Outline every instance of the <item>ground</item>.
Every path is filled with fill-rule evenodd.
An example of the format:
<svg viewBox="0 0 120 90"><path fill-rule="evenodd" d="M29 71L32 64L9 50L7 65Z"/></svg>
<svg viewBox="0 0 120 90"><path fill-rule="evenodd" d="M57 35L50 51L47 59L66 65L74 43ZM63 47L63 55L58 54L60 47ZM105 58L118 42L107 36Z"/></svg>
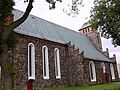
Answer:
<svg viewBox="0 0 120 90"><path fill-rule="evenodd" d="M88 86L84 86L72 87L68 87L58 88L53 88L48 90L120 90L120 82L115 82L113 83L104 84L98 85Z"/></svg>

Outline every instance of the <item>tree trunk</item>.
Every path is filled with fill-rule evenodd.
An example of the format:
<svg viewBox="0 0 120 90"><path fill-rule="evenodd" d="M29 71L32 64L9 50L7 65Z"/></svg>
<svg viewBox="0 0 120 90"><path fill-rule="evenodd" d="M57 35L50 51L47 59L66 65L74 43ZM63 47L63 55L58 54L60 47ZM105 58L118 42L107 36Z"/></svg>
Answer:
<svg viewBox="0 0 120 90"><path fill-rule="evenodd" d="M2 47L4 50L0 55L0 60L1 72L2 86L2 90L10 90L11 83L12 77L11 78L10 74L6 73L5 69L3 68L5 68L5 64L9 58L8 55L8 51L7 40L9 36L12 31L26 20L33 7L32 4L34 0L29 0L29 2L25 12L23 16L14 22L10 23L12 24L6 25L5 26L6 21L5 23L6 20L4 20L0 19L0 33L2 33L3 40L2 43ZM2 4L1 0L0 0L0 4ZM0 12L0 15L2 15L2 12ZM4 15L6 15L5 13Z"/></svg>
<svg viewBox="0 0 120 90"><path fill-rule="evenodd" d="M7 39L9 36L9 32L5 29L5 25L4 28L4 30L2 32L3 41L2 46L4 50L2 53L2 57L0 58L2 58L1 63L1 69L2 67L1 74L2 74L1 77L2 75L3 86L2 90L10 90L10 75L6 73L5 68L6 61L8 60L8 52Z"/></svg>
<svg viewBox="0 0 120 90"><path fill-rule="evenodd" d="M6 73L5 68L5 64L8 58L8 48L6 44L2 47L4 47L4 50L2 54L2 61L1 66L2 70L1 68L1 74L3 83L3 87L2 90L11 90L9 89L10 83L10 78L9 74Z"/></svg>

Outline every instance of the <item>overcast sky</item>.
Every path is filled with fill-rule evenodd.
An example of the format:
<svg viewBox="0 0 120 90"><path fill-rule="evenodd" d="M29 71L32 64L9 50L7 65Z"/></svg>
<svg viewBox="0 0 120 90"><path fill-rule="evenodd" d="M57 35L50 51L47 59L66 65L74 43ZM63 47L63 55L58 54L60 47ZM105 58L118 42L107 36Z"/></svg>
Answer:
<svg viewBox="0 0 120 90"><path fill-rule="evenodd" d="M83 24L89 20L90 12L92 5L93 7L93 1L95 0L83 0L84 7L80 7L80 14L73 18L72 16L68 16L67 14L63 12L63 9L68 12L69 12L69 9L68 4L71 4L71 2L69 2L73 0L61 0L64 2L61 3L57 2L56 4L56 8L53 10L49 10L49 4L44 0L35 0L33 9L32 10L31 14L39 17L52 22L60 25L71 29L77 31L80 29ZM107 40L103 38L102 37L103 50L106 50L104 49L109 48L110 54L111 57L114 54L116 54L117 59L117 63L118 61L120 64L120 47L114 48L115 47L111 44L111 40ZM14 7L15 8L20 10L25 11L26 7L28 3L24 3L24 0L14 0L16 4Z"/></svg>

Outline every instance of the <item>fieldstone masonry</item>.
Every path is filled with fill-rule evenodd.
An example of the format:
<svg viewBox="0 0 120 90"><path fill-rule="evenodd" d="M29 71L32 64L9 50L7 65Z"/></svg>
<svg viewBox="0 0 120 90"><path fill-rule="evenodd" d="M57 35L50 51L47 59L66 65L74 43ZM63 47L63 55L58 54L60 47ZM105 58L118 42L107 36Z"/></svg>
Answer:
<svg viewBox="0 0 120 90"><path fill-rule="evenodd" d="M15 78L15 90L26 90L27 82L28 80L27 71L28 73L27 68L27 63L28 57L27 59L28 54L27 56L28 49L27 48L29 43L34 43L35 47L35 76L36 74L35 78L36 78L34 82L34 84L35 90L40 90L37 88L52 87L67 86L67 75L66 77L67 73L66 64L65 65L66 60L65 45L60 44L51 42L49 41L42 40L35 38L27 36L23 36L19 41L14 51L15 51L14 56L14 65L18 73L16 74L14 80ZM43 79L43 74L42 57L42 46L44 46L45 44L48 48L49 62L49 67L50 67L49 69L50 79L46 80ZM61 71L61 79L56 79L55 74L55 69L54 54L54 50L55 48L59 48L60 52L60 63L61 69L60 67Z"/></svg>
<svg viewBox="0 0 120 90"><path fill-rule="evenodd" d="M89 63L93 60L88 59L84 58L84 52L80 51L79 49L75 49L75 45L71 45L71 43L70 42L66 44L66 45L53 42L36 38L28 36L24 36L24 34L19 41L14 49L14 58L13 62L17 72L14 77L14 90L27 90L28 75L27 64L28 57L27 56L28 50L27 48L29 43L34 43L35 47L35 77L34 86L34 90L38 90L43 89L49 87L55 87L68 86L87 85L92 84L90 80ZM45 80L44 78L43 80L43 75L42 56L42 46L44 46L45 44L48 48L49 62L49 69L50 79ZM54 53L54 49L57 48L60 50L60 63L61 75L61 79L56 79L55 74L55 70ZM102 74L101 63L102 62L95 60L92 61L95 63L96 74L97 79L96 83L104 83L102 79ZM104 62L106 67L106 70L109 75L109 82L111 82L110 66L108 62ZM115 72L115 77L117 78L113 81L117 81L118 80L118 76L117 72L116 63L113 63Z"/></svg>

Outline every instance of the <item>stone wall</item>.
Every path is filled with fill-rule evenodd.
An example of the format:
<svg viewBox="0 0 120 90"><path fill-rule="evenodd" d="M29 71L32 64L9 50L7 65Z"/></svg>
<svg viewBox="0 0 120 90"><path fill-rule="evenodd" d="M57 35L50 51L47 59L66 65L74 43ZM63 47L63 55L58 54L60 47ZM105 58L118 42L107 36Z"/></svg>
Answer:
<svg viewBox="0 0 120 90"><path fill-rule="evenodd" d="M14 66L17 72L14 77L14 90L27 90L28 74L28 54L28 50L27 48L29 43L33 43L35 46L35 75L34 86L34 90L43 90L44 88L51 87L71 86L84 85L94 84L91 82L90 78L89 63L92 61L93 61L95 65L97 81L93 83L95 83L99 84L100 83L105 83L103 80L103 71L101 67L101 65L102 61L86 59L85 57L84 59L84 52L79 50L75 48L75 45L71 45L70 41L68 44L62 44L49 41L32 37L28 36L23 36L23 34L21 38L14 49L14 61L13 59ZM49 71L50 79L43 79L43 71L42 52L42 48L45 44L48 48L49 64ZM54 49L57 48L58 48L60 52L60 59L61 79L56 79L55 74L55 68L54 53ZM106 67L106 72L108 73L109 77L109 82L111 82L110 63L108 62L104 62ZM118 80L118 76L117 72L116 63L113 63L115 72L115 77L117 78L113 81L117 81Z"/></svg>
<svg viewBox="0 0 120 90"><path fill-rule="evenodd" d="M94 62L96 73L96 77L97 81L95 82L94 81L94 85L96 83L96 84L103 83L107 83L104 78L105 77L103 71L103 67L102 69L101 64L103 61L94 60L84 59L83 62L83 71L84 73L83 74L84 84L93 84L93 82L90 81L90 75L89 64L92 60ZM112 81L111 75L110 66L110 62L104 62L106 68L106 72L108 76L108 82L117 81L119 80L118 75L116 64L117 63L112 63L114 67L115 77L114 81L113 79Z"/></svg>
<svg viewBox="0 0 120 90"><path fill-rule="evenodd" d="M68 50L67 56L68 54L68 59L67 57L68 62L66 63L70 64L68 66L68 76L67 74L68 77L69 82L68 80L68 86L75 86L82 85L84 81L83 78L83 67L82 62L83 58L82 53L79 52L79 49L75 49L75 45L71 45L70 41L68 44L67 50L68 48L67 52Z"/></svg>
<svg viewBox="0 0 120 90"><path fill-rule="evenodd" d="M83 82L85 85L90 84L90 76L89 67L89 63L90 61L85 59L84 58L82 62L83 66L83 78L84 82Z"/></svg>
<svg viewBox="0 0 120 90"><path fill-rule="evenodd" d="M117 63L115 61L113 64L115 75L115 80L112 81L120 81L119 78L117 67Z"/></svg>
<svg viewBox="0 0 120 90"><path fill-rule="evenodd" d="M91 41L99 51L102 51L102 45L100 35L98 31L96 31L86 34L89 38Z"/></svg>
<svg viewBox="0 0 120 90"><path fill-rule="evenodd" d="M27 66L27 60L28 60L27 56L28 56L27 54L28 50L27 48L29 43L34 43L35 47L35 76L36 74L35 78L36 78L34 82L34 84L35 90L39 90L40 88L51 87L67 86L67 82L66 79L67 81L66 74L67 74L66 63L64 63L68 60L66 60L65 45L60 44L51 42L49 41L39 39L27 36L22 36L22 37L19 41L15 49L14 50L14 65L16 69L17 73L14 78L15 83L14 81L15 90L26 90L27 86L28 76L27 71L28 73ZM45 44L48 48L49 64L49 71L50 79L45 80L44 78L43 80L43 74L42 57L42 46L44 46ZM60 63L61 69L60 67L61 71L61 79L56 79L55 74L55 64L54 57L53 53L54 55L54 49L57 48L58 48L60 52Z"/></svg>

